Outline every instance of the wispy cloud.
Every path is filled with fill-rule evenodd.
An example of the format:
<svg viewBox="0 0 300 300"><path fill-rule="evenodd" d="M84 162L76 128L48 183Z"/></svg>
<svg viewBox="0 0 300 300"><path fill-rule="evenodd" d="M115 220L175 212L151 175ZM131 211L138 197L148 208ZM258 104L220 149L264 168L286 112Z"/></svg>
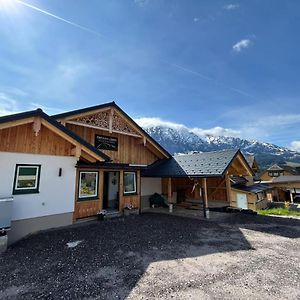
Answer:
<svg viewBox="0 0 300 300"><path fill-rule="evenodd" d="M234 10L239 8L240 6L240 5L236 3L234 4L229 4L224 6L224 9L227 10Z"/></svg>
<svg viewBox="0 0 300 300"><path fill-rule="evenodd" d="M20 111L20 109L18 101L14 99L10 96L5 93L1 92L0 93L0 115L6 115L18 112Z"/></svg>
<svg viewBox="0 0 300 300"><path fill-rule="evenodd" d="M242 50L247 48L252 45L253 42L249 39L243 39L241 40L235 44L232 46L234 47L232 47L235 52L240 52Z"/></svg>
<svg viewBox="0 0 300 300"><path fill-rule="evenodd" d="M252 95L246 92L234 87L229 86L215 79L197 71L195 71L177 64L171 63L164 61L166 63L170 65L171 66L186 72L202 78L202 79L213 82L216 84L221 86L227 89L239 94L243 96L254 98Z"/></svg>
<svg viewBox="0 0 300 300"><path fill-rule="evenodd" d="M60 109L53 107L46 106L42 104L38 103L31 102L30 105L30 109L35 109L39 108L43 110L45 112L50 115L53 114L57 114L63 111L63 109Z"/></svg>
<svg viewBox="0 0 300 300"><path fill-rule="evenodd" d="M150 0L134 0L134 3L141 7L143 7L147 5L149 1Z"/></svg>
<svg viewBox="0 0 300 300"><path fill-rule="evenodd" d="M198 17L194 17L193 21L196 23L197 22L200 20Z"/></svg>
<svg viewBox="0 0 300 300"><path fill-rule="evenodd" d="M98 32L91 29L87 27L61 17L57 15L51 13L38 7L32 5L20 0L13 0L16 2L22 5L39 12L43 14L53 18L57 20L68 24L72 26L96 35L102 38L105 36L103 35ZM143 1L142 0L138 0L141 1ZM145 1L147 0L144 0Z"/></svg>

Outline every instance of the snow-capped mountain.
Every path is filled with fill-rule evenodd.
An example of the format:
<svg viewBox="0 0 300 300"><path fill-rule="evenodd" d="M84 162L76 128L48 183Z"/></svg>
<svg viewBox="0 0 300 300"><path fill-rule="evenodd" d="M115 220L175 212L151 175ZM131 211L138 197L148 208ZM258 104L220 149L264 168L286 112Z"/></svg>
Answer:
<svg viewBox="0 0 300 300"><path fill-rule="evenodd" d="M254 154L262 168L275 162L278 163L295 162L300 163L300 153L273 144L260 142L255 140L248 140L235 137L215 136L210 135L200 136L195 133L191 130L185 127L172 128L167 126L148 126L144 128L148 134L152 137L172 154L179 153L185 153L193 151L197 151L201 152L221 150L226 149L239 148L245 154Z"/></svg>

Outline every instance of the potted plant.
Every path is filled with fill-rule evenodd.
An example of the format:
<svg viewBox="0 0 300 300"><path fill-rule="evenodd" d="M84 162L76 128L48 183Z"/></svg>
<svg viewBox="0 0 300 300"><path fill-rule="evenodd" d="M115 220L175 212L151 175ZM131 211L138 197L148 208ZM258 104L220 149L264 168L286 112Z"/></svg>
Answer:
<svg viewBox="0 0 300 300"><path fill-rule="evenodd" d="M99 210L97 213L97 218L99 221L103 221L105 218L106 214L106 210Z"/></svg>
<svg viewBox="0 0 300 300"><path fill-rule="evenodd" d="M134 207L132 204L125 204L124 209L124 215L127 216L134 214L136 215L139 214L139 209Z"/></svg>

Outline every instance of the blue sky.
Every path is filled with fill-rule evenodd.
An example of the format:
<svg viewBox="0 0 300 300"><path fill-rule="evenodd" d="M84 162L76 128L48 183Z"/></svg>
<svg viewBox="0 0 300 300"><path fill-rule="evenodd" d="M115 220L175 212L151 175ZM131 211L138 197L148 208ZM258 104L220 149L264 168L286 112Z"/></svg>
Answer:
<svg viewBox="0 0 300 300"><path fill-rule="evenodd" d="M98 104L114 100L130 115L143 124L162 124L167 121L172 125L183 124L189 128L196 128L201 133L222 134L257 139L300 150L300 54L300 0L255 0L249 1L197 0L193 1L169 0L88 0L27 0L22 1L73 23L68 23L31 8L15 0L0 0L0 115L41 107L50 114Z"/></svg>

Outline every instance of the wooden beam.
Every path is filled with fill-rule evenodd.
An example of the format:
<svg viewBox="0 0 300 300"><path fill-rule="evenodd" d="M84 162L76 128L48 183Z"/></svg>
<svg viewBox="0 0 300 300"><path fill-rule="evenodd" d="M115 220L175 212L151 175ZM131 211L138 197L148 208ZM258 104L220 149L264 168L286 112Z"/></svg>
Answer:
<svg viewBox="0 0 300 300"><path fill-rule="evenodd" d="M208 209L208 200L207 185L207 180L208 179L204 178L202 180L202 185L204 192L204 200L206 209Z"/></svg>
<svg viewBox="0 0 300 300"><path fill-rule="evenodd" d="M112 133L113 127L113 116L114 112L112 108L110 111L109 118L109 133Z"/></svg>
<svg viewBox="0 0 300 300"><path fill-rule="evenodd" d="M103 170L99 170L98 187L98 195L100 203L99 205L99 209L102 210L103 208L103 192L104 176L104 172Z"/></svg>
<svg viewBox="0 0 300 300"><path fill-rule="evenodd" d="M2 124L0 124L0 130L3 129L9 128L11 127L18 126L34 122L34 117L29 117L31 118L22 119L14 121L10 121Z"/></svg>
<svg viewBox="0 0 300 300"><path fill-rule="evenodd" d="M237 158L238 160L243 167L247 170L247 174L241 174L244 175L248 175L252 176L252 170L248 165L248 163L247 165L241 157L239 153L237 156Z"/></svg>
<svg viewBox="0 0 300 300"><path fill-rule="evenodd" d="M226 175L225 174L226 188L227 200L230 204L231 202L231 185L230 178L228 173L228 171Z"/></svg>
<svg viewBox="0 0 300 300"><path fill-rule="evenodd" d="M87 111L89 112L80 113L75 115L67 116L69 117L64 117L65 121L69 121L70 120L79 118L87 116L94 114L96 114L100 112L108 111L112 108L108 107L104 107L106 108L99 109L92 111ZM57 119L58 121L62 119Z"/></svg>
<svg viewBox="0 0 300 300"><path fill-rule="evenodd" d="M34 119L33 126L33 130L35 134L35 136L39 136L38 135L41 129L41 117L35 117Z"/></svg>
<svg viewBox="0 0 300 300"><path fill-rule="evenodd" d="M109 128L106 128L93 125L87 124L82 123L74 121L67 121L66 123L72 124L85 127L101 130L109 132ZM143 136L135 134L131 133L128 133L116 130L112 130L112 133L117 133L121 134L138 138L140 138Z"/></svg>
<svg viewBox="0 0 300 300"><path fill-rule="evenodd" d="M75 145L77 146L75 147L71 150L71 154L77 158L78 159L80 158L81 154L81 147L79 145Z"/></svg>
<svg viewBox="0 0 300 300"><path fill-rule="evenodd" d="M119 211L122 211L124 207L124 202L123 204L124 198L123 200L124 196L124 172L122 169L120 172L120 177L119 179L120 183L119 200Z"/></svg>
<svg viewBox="0 0 300 300"><path fill-rule="evenodd" d="M172 201L172 180L170 176L168 179L168 196L167 194L168 202L171 203Z"/></svg>
<svg viewBox="0 0 300 300"><path fill-rule="evenodd" d="M292 192L293 191L289 190L290 194L290 199L292 204L294 201L293 197Z"/></svg>
<svg viewBox="0 0 300 300"><path fill-rule="evenodd" d="M223 184L224 184L225 180L225 177L217 186L217 187L209 187L206 189L213 189L214 188L214 192L213 190L210 194L210 198L218 189L220 189ZM222 189L224 189L223 187Z"/></svg>
<svg viewBox="0 0 300 300"><path fill-rule="evenodd" d="M42 125L43 125L51 130L72 144L72 145L77 146L79 145L78 142L71 137L67 134L60 130L58 128L51 124L46 121L47 120L42 119ZM104 159L86 147L82 145L79 146L83 149L84 149L84 151L97 160L102 161L104 161Z"/></svg>

